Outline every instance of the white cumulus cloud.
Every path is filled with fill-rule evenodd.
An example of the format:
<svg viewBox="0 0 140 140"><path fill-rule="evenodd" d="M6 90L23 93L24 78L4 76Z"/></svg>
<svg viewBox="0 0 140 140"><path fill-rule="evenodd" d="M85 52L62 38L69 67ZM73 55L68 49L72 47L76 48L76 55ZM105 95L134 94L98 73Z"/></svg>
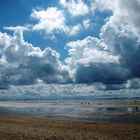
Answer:
<svg viewBox="0 0 140 140"><path fill-rule="evenodd" d="M0 39L0 50L1 54L0 61L0 84L4 86L12 84L22 85L23 84L30 84L35 83L39 81L42 81L48 83L64 83L70 80L69 74L67 68L60 62L59 57L60 59L60 54L50 48L45 48L47 49L42 50L38 47L35 47L31 44L25 41L24 42L23 34L22 30L18 29L14 32L14 35L12 36L9 35L4 33L0 33L1 38Z"/></svg>
<svg viewBox="0 0 140 140"><path fill-rule="evenodd" d="M32 18L39 21L38 22L37 24L33 26L33 30L41 30L45 31L45 33L49 34L60 33L58 32L63 32L69 35L73 35L77 34L80 30L81 25L80 24L72 25L67 25L66 22L67 24L67 20L66 18L63 10L59 10L58 8L54 7L50 7L45 10L44 9L38 10L33 10L32 14L31 15Z"/></svg>
<svg viewBox="0 0 140 140"><path fill-rule="evenodd" d="M82 0L67 0L69 1L65 0L60 0L60 4L65 8L67 9L69 13L73 16L83 16L87 14L88 14L89 10L87 4Z"/></svg>

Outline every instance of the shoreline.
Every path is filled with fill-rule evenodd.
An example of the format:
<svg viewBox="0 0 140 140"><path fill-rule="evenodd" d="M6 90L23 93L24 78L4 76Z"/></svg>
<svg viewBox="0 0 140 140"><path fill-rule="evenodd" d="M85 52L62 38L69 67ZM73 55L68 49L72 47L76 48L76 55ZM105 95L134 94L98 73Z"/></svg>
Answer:
<svg viewBox="0 0 140 140"><path fill-rule="evenodd" d="M84 139L93 140L105 140L103 139L112 140L120 140L124 139L126 140L130 140L134 139L135 140L139 140L140 138L140 126L139 124L129 123L110 123L92 122L74 121L58 120L46 119L36 118L29 116L24 116L4 115L0 115L0 140L25 140L23 139L30 140L68 140L72 139L79 140L86 140Z"/></svg>

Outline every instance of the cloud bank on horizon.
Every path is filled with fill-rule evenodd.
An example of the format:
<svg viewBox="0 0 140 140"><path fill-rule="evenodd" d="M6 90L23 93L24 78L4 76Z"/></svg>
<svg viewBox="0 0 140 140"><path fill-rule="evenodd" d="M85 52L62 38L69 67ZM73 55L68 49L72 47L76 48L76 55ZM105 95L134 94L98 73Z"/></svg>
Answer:
<svg viewBox="0 0 140 140"><path fill-rule="evenodd" d="M69 83L80 84L89 84L100 83L106 85L107 88L115 88L118 84L120 88L128 87L131 88L139 88L140 86L140 33L140 0L100 0L59 0L59 2L53 3L53 6L43 7L33 7L29 16L31 22L25 24L14 26L2 26L3 29L0 33L0 88L2 89L11 85L32 85L38 83L71 84ZM64 44L60 49L61 53L60 53L52 47L43 48L40 46L36 47L34 42L30 44L24 37L25 32L27 34L32 34L39 33L46 42L48 41L56 42L61 45ZM62 61L61 59L62 52L68 54ZM101 26L98 34L94 29L99 26ZM104 14L108 13L108 16L104 18ZM95 35L91 34L93 29ZM100 20L104 21L101 25ZM38 41L38 38L34 39Z"/></svg>

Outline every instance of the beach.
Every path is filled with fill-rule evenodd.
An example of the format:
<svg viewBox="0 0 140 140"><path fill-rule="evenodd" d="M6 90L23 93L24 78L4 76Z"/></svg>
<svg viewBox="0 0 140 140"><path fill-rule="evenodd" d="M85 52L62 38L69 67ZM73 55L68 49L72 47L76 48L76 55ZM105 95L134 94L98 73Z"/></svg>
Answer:
<svg viewBox="0 0 140 140"><path fill-rule="evenodd" d="M140 140L140 100L107 100L101 99L99 100L39 100L24 100L2 101L0 103L0 140Z"/></svg>
<svg viewBox="0 0 140 140"><path fill-rule="evenodd" d="M94 123L75 121L67 121L57 120L39 119L31 117L23 116L18 116L0 115L0 140L139 140L140 138L140 124L126 123Z"/></svg>

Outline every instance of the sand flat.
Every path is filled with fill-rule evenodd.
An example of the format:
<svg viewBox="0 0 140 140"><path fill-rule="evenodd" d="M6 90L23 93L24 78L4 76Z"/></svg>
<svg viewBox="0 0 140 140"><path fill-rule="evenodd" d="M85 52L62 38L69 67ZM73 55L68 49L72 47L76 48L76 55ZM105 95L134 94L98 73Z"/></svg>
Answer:
<svg viewBox="0 0 140 140"><path fill-rule="evenodd" d="M140 124L136 124L128 123L130 124L124 123L90 123L74 121L61 121L42 119L38 119L30 117L16 116L0 115L0 140L140 140Z"/></svg>

